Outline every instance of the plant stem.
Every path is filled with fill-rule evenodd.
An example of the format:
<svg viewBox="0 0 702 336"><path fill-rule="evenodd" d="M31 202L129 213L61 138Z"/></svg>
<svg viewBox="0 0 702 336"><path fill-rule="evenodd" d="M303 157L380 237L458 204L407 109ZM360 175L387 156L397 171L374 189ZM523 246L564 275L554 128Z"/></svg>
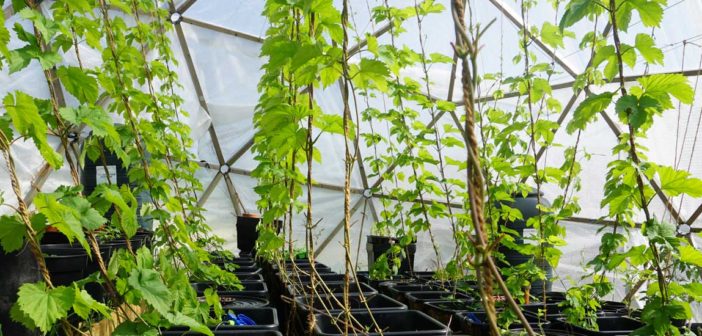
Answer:
<svg viewBox="0 0 702 336"><path fill-rule="evenodd" d="M636 181L640 198L641 208L644 212L646 224L652 224L652 219L645 196L645 186L643 181L642 174L639 170L641 167L641 162L636 147L635 130L630 119L632 111L628 107L626 111L627 117L629 151L630 157L633 162L636 173ZM625 87L624 74L624 66L616 16L616 1L611 1L609 7L610 20L612 27L613 37L618 65L620 90L623 97L627 96L627 91ZM668 301L667 284L665 275L660 263L661 261L658 249L654 242L648 241L653 255L653 260L658 279L658 284L664 306Z"/></svg>

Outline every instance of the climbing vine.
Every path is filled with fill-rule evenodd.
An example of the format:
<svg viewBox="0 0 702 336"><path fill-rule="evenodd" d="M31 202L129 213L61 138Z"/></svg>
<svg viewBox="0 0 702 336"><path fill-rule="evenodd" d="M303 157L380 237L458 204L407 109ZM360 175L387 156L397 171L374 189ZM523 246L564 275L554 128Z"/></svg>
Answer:
<svg viewBox="0 0 702 336"><path fill-rule="evenodd" d="M6 203L15 213L2 216L2 249L11 254L27 244L34 255L42 275L42 282L22 284L11 317L31 329L38 329L47 334L83 334L100 318L127 318L134 307L143 307L138 320L122 322L113 334L156 334L159 328L181 325L209 335L211 303L200 302L189 284L193 280L212 280L233 284L237 281L233 275L208 262L210 253L202 247L217 249L217 241L211 239L195 197L201 185L194 175L197 165L188 149L191 145L188 126L179 121L181 98L176 94L178 79L172 68L175 64L166 33L171 27L166 22L169 13L151 1L59 1L41 7L34 1L13 1L13 10L33 28L29 31L17 24L12 28L24 46L11 50L6 48L9 32L1 30L3 59L11 74L20 71L35 61L42 67L49 93L49 98L34 97L20 91L8 93L3 100L1 147L10 174L17 206ZM58 231L72 243L77 242L99 265L99 272L88 278L102 282L108 293L107 302L95 298L83 287L91 281L77 281L69 285L54 285L45 264L39 242L49 226ZM27 188L17 176L12 143L30 138L51 169L58 169L66 165L71 174L72 184L61 186L52 192L39 192L33 199L36 210L30 210L22 191ZM108 152L115 154L127 169L131 187L116 185L116 181L98 185L91 195L84 194L79 180L80 168L87 159L99 163ZM138 216L152 219L156 223L152 245L136 248L129 243L139 228ZM115 232L125 240L128 249L115 251L111 260L102 260L100 244ZM102 56L100 64L88 64L83 56L89 50ZM58 136L60 145L56 150L49 143L49 134ZM78 102L68 106L62 88ZM114 124L111 114L120 116L125 124ZM150 195L140 207L136 195ZM84 140L84 128L90 129L92 135ZM116 209L109 218L104 217L110 208Z"/></svg>

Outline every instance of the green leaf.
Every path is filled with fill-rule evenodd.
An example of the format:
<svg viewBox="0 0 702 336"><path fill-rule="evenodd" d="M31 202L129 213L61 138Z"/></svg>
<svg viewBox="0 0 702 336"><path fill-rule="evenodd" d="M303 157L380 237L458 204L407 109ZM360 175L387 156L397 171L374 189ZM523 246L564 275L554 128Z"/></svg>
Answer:
<svg viewBox="0 0 702 336"><path fill-rule="evenodd" d="M79 219L83 227L89 230L95 230L101 227L107 220L96 210L92 208L91 203L87 200L81 197L71 197L66 199L63 203L68 206L74 209L79 216Z"/></svg>
<svg viewBox="0 0 702 336"><path fill-rule="evenodd" d="M71 208L58 202L55 196L51 194L40 193L35 198L35 206L41 213L45 215L50 225L56 228L68 238L71 243L76 238L86 250L90 250L82 229L82 224L75 211Z"/></svg>
<svg viewBox="0 0 702 336"><path fill-rule="evenodd" d="M541 40L547 45L555 49L562 48L564 47L563 38L564 37L563 32L559 28L559 27L552 24L548 22L544 22L541 29Z"/></svg>
<svg viewBox="0 0 702 336"><path fill-rule="evenodd" d="M25 229L24 225L17 216L12 216L4 215L0 217L0 244L5 251L9 253L21 249L24 245L24 237Z"/></svg>
<svg viewBox="0 0 702 336"><path fill-rule="evenodd" d="M20 91L16 91L14 96L11 94L6 95L3 100L7 113L11 117L13 124L19 133L24 137L31 137L42 155L53 168L57 168L61 166L63 161L61 156L49 145L47 138L47 127L45 122L40 115L37 106L32 97Z"/></svg>
<svg viewBox="0 0 702 336"><path fill-rule="evenodd" d="M110 316L109 308L105 305L93 299L87 291L76 287L74 289L75 296L73 306L73 310L81 317L86 320L89 318L91 311L99 312L104 318L109 318Z"/></svg>
<svg viewBox="0 0 702 336"><path fill-rule="evenodd" d="M82 103L93 103L97 100L98 90L97 80L93 77L89 76L78 67L70 67L62 66L57 69L57 74L62 83L67 91L75 97Z"/></svg>
<svg viewBox="0 0 702 336"><path fill-rule="evenodd" d="M136 219L136 200L130 192L129 189L124 186L119 190L115 190L117 186L101 184L96 187L95 192L104 199L113 204L119 209L120 220L118 224L124 233L130 238L135 235L138 228L138 223Z"/></svg>
<svg viewBox="0 0 702 336"><path fill-rule="evenodd" d="M638 33L636 37L635 44L635 48L639 51L642 56L648 63L655 64L663 64L664 55L662 51L658 48L657 48L653 39L650 35L642 33Z"/></svg>
<svg viewBox="0 0 702 336"><path fill-rule="evenodd" d="M635 130L645 125L650 125L653 120L653 115L659 112L661 108L658 101L648 96L644 96L639 99L635 96L629 95L620 98L617 102L615 108L616 111L621 120L625 123L630 123Z"/></svg>
<svg viewBox="0 0 702 336"><path fill-rule="evenodd" d="M94 135L101 137L107 137L111 139L116 143L120 143L121 141L119 134L116 130L112 119L106 111L99 107L91 107L84 105L76 107L64 107L59 110L60 115L66 120L77 126L84 124L90 127Z"/></svg>
<svg viewBox="0 0 702 336"><path fill-rule="evenodd" d="M666 166L657 166L656 171L660 180L660 189L668 196L674 197L683 194L697 198L702 196L702 180L691 176L687 171L681 170L677 170L672 167Z"/></svg>
<svg viewBox="0 0 702 336"><path fill-rule="evenodd" d="M362 58L357 67L353 67L354 71L350 73L354 81L359 88L369 88L369 83L373 83L379 90L384 91L387 87L387 77L390 72L384 63L380 61L366 58Z"/></svg>
<svg viewBox="0 0 702 336"><path fill-rule="evenodd" d="M672 224L668 222L662 221L654 220L651 222L646 224L643 231L644 235L651 241L657 244L673 243L676 238L676 227Z"/></svg>
<svg viewBox="0 0 702 336"><path fill-rule="evenodd" d="M702 268L702 252L690 245L686 245L679 248L679 255L680 261L689 264L697 266Z"/></svg>
<svg viewBox="0 0 702 336"><path fill-rule="evenodd" d="M567 5L566 10L559 24L560 29L562 30L573 25L585 17L590 15L599 13L600 9L597 3L591 0L571 0Z"/></svg>
<svg viewBox="0 0 702 336"><path fill-rule="evenodd" d="M9 30L5 27L5 23L4 10L3 13L0 13L0 54L5 58L9 58L10 56L9 50L7 46L10 41L10 35ZM0 62L0 69L2 65Z"/></svg>
<svg viewBox="0 0 702 336"><path fill-rule="evenodd" d="M32 319L36 326L45 333L51 330L52 326L60 319L66 317L69 310L73 306L74 294L71 288L60 286L50 290L42 281L37 283L27 283L21 286L18 293L18 299L17 303L21 311Z"/></svg>
<svg viewBox="0 0 702 336"><path fill-rule="evenodd" d="M138 323L130 321L126 321L122 323L113 331L112 336L159 336L159 333L157 329L143 323Z"/></svg>
<svg viewBox="0 0 702 336"><path fill-rule="evenodd" d="M655 75L642 77L638 80L643 90L643 94L648 95L655 99L659 100L662 108L666 109L674 107L670 101L669 94L685 104L691 104L694 100L694 93L693 89L688 82L687 78L680 74L657 74Z"/></svg>
<svg viewBox="0 0 702 336"><path fill-rule="evenodd" d="M157 310L160 314L165 315L169 312L171 303L173 302L173 296L163 282L160 276L160 274L152 269L145 269L135 268L131 273L127 283L135 290L139 292L146 302L147 302Z"/></svg>
<svg viewBox="0 0 702 336"><path fill-rule="evenodd" d="M199 323L195 320L179 312L174 314L167 314L166 317L167 320L174 325L181 326L185 326L189 327L191 331L207 335L213 336L212 331L206 326Z"/></svg>
<svg viewBox="0 0 702 336"><path fill-rule="evenodd" d="M589 96L575 109L573 119L568 123L567 128L568 133L572 134L574 132L579 129L584 129L587 124L593 120L596 114L606 109L611 102L614 94L613 92L605 92L605 93Z"/></svg>
<svg viewBox="0 0 702 336"><path fill-rule="evenodd" d="M661 1L657 0L629 0L624 3L630 6L638 12L642 23L647 27L659 27L663 17L664 9Z"/></svg>

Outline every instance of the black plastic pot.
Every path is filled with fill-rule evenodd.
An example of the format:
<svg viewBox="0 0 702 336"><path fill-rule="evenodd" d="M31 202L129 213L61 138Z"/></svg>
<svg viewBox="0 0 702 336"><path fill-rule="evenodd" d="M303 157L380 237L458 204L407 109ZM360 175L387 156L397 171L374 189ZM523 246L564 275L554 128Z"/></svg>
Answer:
<svg viewBox="0 0 702 336"><path fill-rule="evenodd" d="M515 239L515 243L519 244L523 243L525 229L527 229L526 222L533 217L538 216L539 212L538 208L539 194L534 190L523 197L522 193L512 194L513 202L502 202L498 205L506 205L510 207L518 209L521 213L523 218L512 221L500 219L498 225L517 232ZM549 263L542 259L535 259L531 256L525 256L514 250L502 246L498 249L505 257L504 263L506 267L519 265L533 260L546 274L546 280L537 280L532 283L530 293L537 296L545 291L548 292L552 290L552 284L553 270ZM545 199L542 192L540 196L541 203L545 205L550 205L549 201Z"/></svg>
<svg viewBox="0 0 702 336"><path fill-rule="evenodd" d="M198 294L202 294L208 288L215 288L220 296L233 294L249 296L249 297L268 298L268 288L264 282L256 281L247 282L242 280L241 284L244 288L240 290L232 288L228 288L209 282L191 283L191 286L195 289Z"/></svg>
<svg viewBox="0 0 702 336"><path fill-rule="evenodd" d="M25 283L33 283L39 281L41 278L34 256L26 245L25 247L17 252L7 253L0 247L0 265L2 265L2 272L0 272L0 304L0 334L6 335L29 336L34 336L39 335L39 331L31 331L26 329L22 325L11 320L9 312L12 306L17 300L17 293L21 285Z"/></svg>
<svg viewBox="0 0 702 336"><path fill-rule="evenodd" d="M399 238L392 237L368 235L367 238L367 242L366 246L368 258L368 270L372 269L373 265L379 256L388 251L391 247L399 242ZM413 242L404 248L405 255L398 270L399 273L411 273L414 269L414 258L416 250L416 242Z"/></svg>
<svg viewBox="0 0 702 336"><path fill-rule="evenodd" d="M294 266L292 262L287 261L285 264L285 268L288 273L290 273L296 268L300 270L302 274L308 273L312 270L312 266L307 259L303 259L303 261L296 261ZM322 263L315 262L314 269L319 273L333 273L330 267ZM274 265L273 269L276 273L280 271L278 265Z"/></svg>
<svg viewBox="0 0 702 336"><path fill-rule="evenodd" d="M353 313L359 313L366 312L369 307L373 313L393 311L407 310L407 306L382 294L363 296L356 294L349 294L349 303L348 308ZM337 294L333 295L321 295L314 298L313 309L317 314L326 314L328 312L333 315L340 313L344 311L343 302L343 294ZM309 302L309 297L305 296L296 296L295 301L303 316L307 315L310 309Z"/></svg>
<svg viewBox="0 0 702 336"><path fill-rule="evenodd" d="M564 318L557 319L563 325L562 329L570 331L570 330L586 335L594 336L611 335L628 335L635 330L644 326L644 324L638 321L628 317L618 316L605 316L597 318L597 323L599 330L597 331L584 328L567 323Z"/></svg>
<svg viewBox="0 0 702 336"><path fill-rule="evenodd" d="M408 299L406 298L405 294L409 292L418 292L437 291L441 292L445 290L437 286L426 284L417 283L411 284L394 283L390 282L385 283L381 284L380 289L381 292L393 298L394 299L404 303L408 303Z"/></svg>
<svg viewBox="0 0 702 336"><path fill-rule="evenodd" d="M230 310L234 315L244 314L256 323L256 325L230 325L225 323L215 326L210 326L211 329L220 331L233 330L240 330L245 331L262 330L279 331L279 321L277 311L275 308L265 307L260 308L236 308L228 309L227 314ZM169 329L169 331L188 330L188 327L177 326Z"/></svg>
<svg viewBox="0 0 702 336"><path fill-rule="evenodd" d="M416 311L396 311L392 312L386 312L374 313L372 320L370 314L366 313L356 313L352 315L362 326L370 328L374 327L373 318L377 324L379 328L383 331L383 335L402 336L436 336L451 335L450 331L448 327L435 320L423 313ZM315 327L315 335L321 336L342 335L339 331L339 327L343 329L343 321L336 317L332 317L319 313L316 317L317 323ZM374 336L382 335L376 330L371 329L368 333L363 335Z"/></svg>
<svg viewBox="0 0 702 336"><path fill-rule="evenodd" d="M430 285L433 285L446 290L451 291L455 290L464 294L471 296L478 297L478 286L476 281L470 280L458 280L444 281L432 280L432 281L425 282Z"/></svg>
<svg viewBox="0 0 702 336"><path fill-rule="evenodd" d="M491 336L490 329L487 320L487 314L481 310L477 312L460 312L455 315L456 318L461 331L476 336ZM549 321L542 320L535 316L528 314L524 314L532 329L547 328L551 325ZM522 327L521 323L517 322L508 327L511 329L518 329Z"/></svg>
<svg viewBox="0 0 702 336"><path fill-rule="evenodd" d="M344 292L344 282L325 282L323 286L320 282L316 284L316 292L321 295L332 294L339 294ZM354 294L362 293L366 296L376 295L378 291L367 284L353 282L349 284L349 293ZM312 292L312 288L310 283L303 283L301 288L300 284L295 285L291 284L286 287L288 294L293 296L306 295Z"/></svg>
<svg viewBox="0 0 702 336"><path fill-rule="evenodd" d="M383 283L391 281L408 282L421 282L421 281L413 278L409 278L404 275L397 275L393 276L388 279L371 279L369 272L365 271L356 272L357 277L360 282L364 282L375 288L380 288Z"/></svg>
<svg viewBox="0 0 702 336"><path fill-rule="evenodd" d="M321 280L325 282L345 282L345 274L331 273L319 273L315 280L317 281ZM311 276L305 274L303 275L299 275L297 280L302 283L311 283ZM353 278L350 280L353 281Z"/></svg>
<svg viewBox="0 0 702 336"><path fill-rule="evenodd" d="M410 272L409 272L404 275L406 275L414 278L421 281L426 281L433 280L435 275L434 271L414 271Z"/></svg>
<svg viewBox="0 0 702 336"><path fill-rule="evenodd" d="M423 302L422 311L423 311L440 322L450 326L452 330L457 331L461 329L457 318L455 317L458 313L478 310L482 308L482 304L478 301L471 299L452 299L454 300L429 301Z"/></svg>
<svg viewBox="0 0 702 336"><path fill-rule="evenodd" d="M558 303L566 300L566 292L550 291L545 294L547 303ZM543 295L538 295L540 296L534 296L535 299L540 300L538 301L543 300Z"/></svg>
<svg viewBox="0 0 702 336"><path fill-rule="evenodd" d="M407 299L409 309L422 310L422 307L425 302L434 301L447 301L455 299L460 299L473 301L472 298L464 294L458 292L454 293L447 291L421 291L417 292L408 292L404 294Z"/></svg>
<svg viewBox="0 0 702 336"><path fill-rule="evenodd" d="M117 186L129 185L128 168L124 166L122 160L115 154L109 150L100 142L103 149L101 154L104 154L104 163L102 155L94 161L86 155L85 163L80 172L80 179L84 194L88 195L92 194L98 184L104 184L108 182ZM111 207L103 217L110 218L115 209ZM106 177L109 173L109 179ZM92 137L92 133L88 137Z"/></svg>
<svg viewBox="0 0 702 336"><path fill-rule="evenodd" d="M86 271L88 267L89 257L82 248L74 248L69 245L56 244L50 245L42 245L41 247L52 282L56 286L63 286L84 278L87 274Z"/></svg>
<svg viewBox="0 0 702 336"><path fill-rule="evenodd" d="M235 260L230 261L223 259L219 258L217 259L211 259L211 262L221 267L229 266L235 268L236 270L243 269L243 270L250 269L255 269L260 267L253 260L237 261L233 261Z"/></svg>
<svg viewBox="0 0 702 336"><path fill-rule="evenodd" d="M219 293L220 302L225 309L251 308L264 307L269 306L270 302L265 298L250 296L245 295L236 293L227 293L225 294ZM204 302L204 296L200 299Z"/></svg>
<svg viewBox="0 0 702 336"><path fill-rule="evenodd" d="M550 320L555 321L565 317L563 311L565 308L556 303L548 303L544 305L543 303L534 303L532 304L522 305L523 311L528 312L533 315L538 316L542 316ZM621 303L609 301L605 301L602 305L601 309L597 312L597 315L602 317L607 316L615 317L620 316L624 316L626 309L621 307L626 305Z"/></svg>
<svg viewBox="0 0 702 336"><path fill-rule="evenodd" d="M264 282L264 278L263 278L262 274L258 273L234 273L241 282Z"/></svg>
<svg viewBox="0 0 702 336"><path fill-rule="evenodd" d="M240 253L249 253L255 256L255 243L258 238L257 226L260 222L260 217L246 213L244 216L237 216L236 228L237 236L237 243Z"/></svg>

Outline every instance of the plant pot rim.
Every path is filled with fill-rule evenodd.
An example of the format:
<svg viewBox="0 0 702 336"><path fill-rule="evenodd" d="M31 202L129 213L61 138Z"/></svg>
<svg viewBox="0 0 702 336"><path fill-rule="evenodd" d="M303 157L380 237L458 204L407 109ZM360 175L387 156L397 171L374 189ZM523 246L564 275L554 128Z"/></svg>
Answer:
<svg viewBox="0 0 702 336"><path fill-rule="evenodd" d="M261 218L260 214L256 213L243 213L238 217L248 218L259 219Z"/></svg>

